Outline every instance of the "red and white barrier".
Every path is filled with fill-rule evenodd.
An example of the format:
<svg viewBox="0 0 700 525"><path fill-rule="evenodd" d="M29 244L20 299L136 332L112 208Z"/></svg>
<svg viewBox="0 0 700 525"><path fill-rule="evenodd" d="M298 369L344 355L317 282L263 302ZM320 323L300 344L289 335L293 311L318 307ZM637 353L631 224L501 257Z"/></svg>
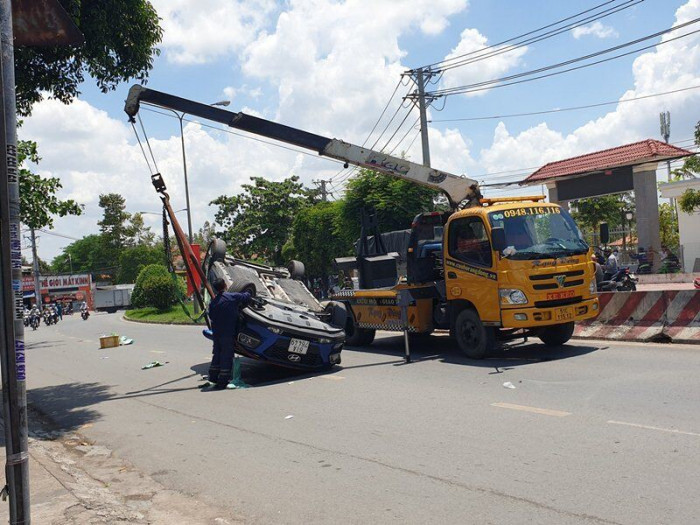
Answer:
<svg viewBox="0 0 700 525"><path fill-rule="evenodd" d="M676 342L700 343L700 291L652 291L650 292L620 292L600 294L600 313L597 318L577 324L574 336L582 338L636 341L669 340Z"/></svg>

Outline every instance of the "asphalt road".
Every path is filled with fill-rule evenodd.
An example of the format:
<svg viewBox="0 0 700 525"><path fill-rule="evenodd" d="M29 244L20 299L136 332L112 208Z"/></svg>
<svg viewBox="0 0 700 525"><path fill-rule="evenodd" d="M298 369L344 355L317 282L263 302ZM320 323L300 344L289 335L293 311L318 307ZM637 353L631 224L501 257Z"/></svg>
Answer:
<svg viewBox="0 0 700 525"><path fill-rule="evenodd" d="M108 447L166 486L233 509L248 522L271 523L635 523L700 523L700 380L700 347L580 341L550 352L537 341L510 349L504 357L475 362L462 357L445 337L435 336L413 343L414 364L402 364L402 338L383 332L370 348L343 351L343 366L316 378L246 360L243 378L254 387L245 390L202 392L196 388L210 358L210 346L195 327L141 325L124 321L119 314L95 314L85 323L77 316L27 334L28 399L67 430L76 430ZM99 350L98 336L112 331L136 339L132 346ZM167 363L163 367L141 370L152 359Z"/></svg>

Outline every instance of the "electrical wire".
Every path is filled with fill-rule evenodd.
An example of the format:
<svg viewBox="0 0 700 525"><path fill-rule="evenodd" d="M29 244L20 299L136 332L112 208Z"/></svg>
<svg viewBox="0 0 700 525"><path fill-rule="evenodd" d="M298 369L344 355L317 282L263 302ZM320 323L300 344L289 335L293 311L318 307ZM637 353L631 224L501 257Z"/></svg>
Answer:
<svg viewBox="0 0 700 525"><path fill-rule="evenodd" d="M138 114L138 118L144 137L147 146L151 156L155 170L156 173L160 173L159 172L155 158L151 147L150 142L146 133L145 127L141 118L141 114Z"/></svg>
<svg viewBox="0 0 700 525"><path fill-rule="evenodd" d="M609 0L593 7L565 18L520 35L502 41L480 49L469 52L459 56L432 63L422 67L422 69L430 69L435 68L449 61L472 55L481 51L497 47L541 31L560 24L564 22L596 10L606 5L613 3L618 0ZM421 68L416 68L410 71L413 72Z"/></svg>
<svg viewBox="0 0 700 525"><path fill-rule="evenodd" d="M690 90L699 89L700 85L670 91L641 96L627 99L590 104L586 105L569 107L538 111L510 114L450 119L437 119L429 120L430 123L441 122L476 121L511 118L533 116L593 108L610 105L632 102L681 92Z"/></svg>
<svg viewBox="0 0 700 525"><path fill-rule="evenodd" d="M645 0L628 0L628 5L617 6L609 10L576 22L542 35L536 36L513 45L497 49L489 53L460 61L444 67L438 70L442 72L447 70L475 63L483 60L514 51L527 46L553 37L590 23L594 22L624 10L635 6ZM489 47L483 49L489 49Z"/></svg>
<svg viewBox="0 0 700 525"><path fill-rule="evenodd" d="M527 79L522 78L548 71L600 56L671 32L699 22L700 17L692 20L665 30L661 31L609 48L590 54L540 68L500 78L451 88L446 88L425 94L435 98L448 95L469 93L497 87L522 83L552 76L588 67L633 54L677 40L695 34L698 30L647 46L587 64ZM523 79L518 81L508 82L517 79Z"/></svg>

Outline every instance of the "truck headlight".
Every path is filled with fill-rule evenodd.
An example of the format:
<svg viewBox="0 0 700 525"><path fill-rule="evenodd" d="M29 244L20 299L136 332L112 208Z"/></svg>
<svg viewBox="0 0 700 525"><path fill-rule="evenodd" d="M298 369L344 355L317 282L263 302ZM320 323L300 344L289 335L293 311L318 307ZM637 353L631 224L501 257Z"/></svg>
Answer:
<svg viewBox="0 0 700 525"><path fill-rule="evenodd" d="M502 304L526 304L528 300L525 294L521 290L517 289L499 289L499 293Z"/></svg>
<svg viewBox="0 0 700 525"><path fill-rule="evenodd" d="M592 295L596 294L597 290L597 284L595 279L592 279L589 285L589 291L590 295Z"/></svg>

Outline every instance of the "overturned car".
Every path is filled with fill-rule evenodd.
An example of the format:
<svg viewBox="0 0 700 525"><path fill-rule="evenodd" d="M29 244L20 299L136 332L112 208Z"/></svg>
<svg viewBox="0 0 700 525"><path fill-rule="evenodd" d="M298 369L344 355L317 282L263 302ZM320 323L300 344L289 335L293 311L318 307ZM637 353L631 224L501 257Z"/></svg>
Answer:
<svg viewBox="0 0 700 525"><path fill-rule="evenodd" d="M297 261L292 261L288 269L272 267L249 262L227 255L225 242L216 238L209 245L203 264L205 274L210 283L223 278L229 292L249 292L254 298L250 305L242 309L235 351L240 355L282 366L300 369L317 370L327 369L341 362L341 353L345 340L344 328L348 313L342 304L334 302L321 305L302 281L305 266Z"/></svg>

